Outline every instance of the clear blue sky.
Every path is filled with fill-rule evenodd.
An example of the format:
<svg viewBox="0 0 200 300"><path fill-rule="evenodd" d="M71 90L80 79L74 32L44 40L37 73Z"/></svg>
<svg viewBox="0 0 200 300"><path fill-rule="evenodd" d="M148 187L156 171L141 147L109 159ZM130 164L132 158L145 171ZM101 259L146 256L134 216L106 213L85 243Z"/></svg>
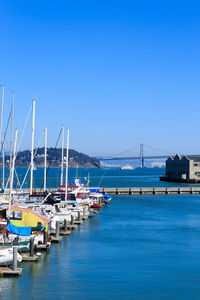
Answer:
<svg viewBox="0 0 200 300"><path fill-rule="evenodd" d="M200 30L200 1L109 1L66 1L24 0L14 1L0 0L0 83L6 85L6 112L8 113L11 97L11 90L15 89L15 125L22 129L32 98L36 96L36 143L44 127L48 127L48 145L54 147L61 124L70 127L70 147L92 155L115 154L143 142L154 147L182 153L200 153ZM30 131L25 136L22 148L30 148Z"/></svg>

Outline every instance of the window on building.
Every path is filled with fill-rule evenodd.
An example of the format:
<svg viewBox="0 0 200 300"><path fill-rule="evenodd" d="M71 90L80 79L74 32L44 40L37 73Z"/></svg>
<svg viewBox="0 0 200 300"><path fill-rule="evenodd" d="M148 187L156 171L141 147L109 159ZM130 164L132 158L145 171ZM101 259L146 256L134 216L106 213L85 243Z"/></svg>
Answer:
<svg viewBox="0 0 200 300"><path fill-rule="evenodd" d="M18 211L20 212L14 211L12 211L10 215L10 219L17 220L22 220L22 212Z"/></svg>
<svg viewBox="0 0 200 300"><path fill-rule="evenodd" d="M198 167L199 164L198 163L194 163L194 166L197 167Z"/></svg>

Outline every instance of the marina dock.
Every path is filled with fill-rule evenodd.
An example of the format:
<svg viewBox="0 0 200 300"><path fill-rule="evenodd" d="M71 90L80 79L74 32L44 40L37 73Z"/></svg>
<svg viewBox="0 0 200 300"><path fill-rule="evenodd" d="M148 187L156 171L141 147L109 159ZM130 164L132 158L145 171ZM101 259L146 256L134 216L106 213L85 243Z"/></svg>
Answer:
<svg viewBox="0 0 200 300"><path fill-rule="evenodd" d="M148 195L155 194L200 194L200 187L133 187L131 188L100 188L100 192L108 193L112 195L141 195L150 194Z"/></svg>

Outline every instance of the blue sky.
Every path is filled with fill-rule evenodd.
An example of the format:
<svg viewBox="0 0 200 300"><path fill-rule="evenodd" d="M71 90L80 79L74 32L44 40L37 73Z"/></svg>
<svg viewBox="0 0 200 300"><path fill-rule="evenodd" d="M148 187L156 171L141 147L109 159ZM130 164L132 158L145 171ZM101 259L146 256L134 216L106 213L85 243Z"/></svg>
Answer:
<svg viewBox="0 0 200 300"><path fill-rule="evenodd" d="M11 100L11 91L15 89L15 124L21 132L33 97L36 97L36 144L45 126L48 128L48 146L54 146L62 123L70 129L70 147L91 155L105 155L119 153L142 142L153 147L179 153L200 153L200 133L199 129L200 101L200 5L199 1L58 1L8 1L0 0L0 83L6 85L5 114L8 114ZM21 149L30 148L31 137L30 130L27 130ZM148 149L148 154L156 154Z"/></svg>

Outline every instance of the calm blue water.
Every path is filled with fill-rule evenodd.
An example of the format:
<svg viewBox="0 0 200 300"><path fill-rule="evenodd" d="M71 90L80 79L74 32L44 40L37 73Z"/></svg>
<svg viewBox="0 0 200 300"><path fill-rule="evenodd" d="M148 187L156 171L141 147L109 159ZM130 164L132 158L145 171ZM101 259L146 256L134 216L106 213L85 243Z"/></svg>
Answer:
<svg viewBox="0 0 200 300"><path fill-rule="evenodd" d="M78 169L78 171L74 168L69 168L69 179L72 179L76 178L76 175L84 181L89 175L90 179L90 186L107 187L148 187L177 186L177 183L169 183L160 181L159 178L161 176L165 173L165 168L148 168L140 169L142 168L137 168L133 170L122 170L119 168L87 169ZM60 169L56 168L51 168L53 169L49 169L47 179L47 187L54 188L58 188L60 181ZM34 187L43 187L43 179L44 173L43 168L38 168L34 173ZM19 180L22 183L25 174L27 169L25 168L17 168L17 172ZM24 184L24 188L28 188L30 182L29 173ZM0 178L2 178L1 173L2 170L0 168ZM15 186L17 186L17 181L15 177ZM184 186L185 184L179 183L179 186ZM8 176L8 170L6 170L7 174Z"/></svg>
<svg viewBox="0 0 200 300"><path fill-rule="evenodd" d="M114 196L112 202L107 206L93 219L86 222L69 236L64 238L59 245L52 245L48 254L44 253L40 258L38 263L22 263L23 271L21 278L0 278L0 285L3 289L1 299L56 299L200 299L200 195L143 195L141 196ZM125 180L123 176L119 176L118 171L108 171L107 178L109 185L114 182L120 186L126 182L132 182L132 177ZM141 182L151 185L155 183L156 174L152 175L152 171L145 170ZM149 177L145 172L150 172ZM139 186L139 177L137 181Z"/></svg>

